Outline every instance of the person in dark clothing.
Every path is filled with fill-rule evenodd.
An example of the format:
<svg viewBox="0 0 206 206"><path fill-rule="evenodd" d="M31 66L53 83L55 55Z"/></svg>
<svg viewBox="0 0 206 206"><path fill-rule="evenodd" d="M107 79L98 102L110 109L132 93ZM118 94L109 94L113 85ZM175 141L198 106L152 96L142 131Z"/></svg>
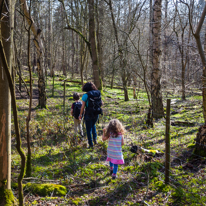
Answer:
<svg viewBox="0 0 206 206"><path fill-rule="evenodd" d="M102 104L101 98L101 94L100 92L92 82L88 82L83 86L82 91L86 92L82 97L82 105L79 117L79 120L83 119L81 118L85 108L85 112L84 117L86 127L87 135L88 140L89 148L93 148L93 144L97 144L97 138L96 125L95 125L99 117L99 113L100 115L102 112L101 108Z"/></svg>
<svg viewBox="0 0 206 206"><path fill-rule="evenodd" d="M80 98L79 94L75 92L73 95L73 98L75 102L72 105L71 110L71 114L74 118L74 130L76 135L79 128L80 135L83 137L82 121L80 120L79 119L80 110L82 105L82 102L79 100Z"/></svg>

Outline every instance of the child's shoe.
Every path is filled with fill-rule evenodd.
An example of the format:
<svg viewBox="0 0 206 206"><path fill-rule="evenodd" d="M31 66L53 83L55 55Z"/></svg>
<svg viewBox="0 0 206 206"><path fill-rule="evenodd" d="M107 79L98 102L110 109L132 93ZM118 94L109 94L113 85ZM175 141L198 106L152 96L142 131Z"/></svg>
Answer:
<svg viewBox="0 0 206 206"><path fill-rule="evenodd" d="M116 174L113 173L112 175L112 179L116 179L117 175L116 177Z"/></svg>
<svg viewBox="0 0 206 206"><path fill-rule="evenodd" d="M114 174L113 173L113 167L110 167L110 175Z"/></svg>

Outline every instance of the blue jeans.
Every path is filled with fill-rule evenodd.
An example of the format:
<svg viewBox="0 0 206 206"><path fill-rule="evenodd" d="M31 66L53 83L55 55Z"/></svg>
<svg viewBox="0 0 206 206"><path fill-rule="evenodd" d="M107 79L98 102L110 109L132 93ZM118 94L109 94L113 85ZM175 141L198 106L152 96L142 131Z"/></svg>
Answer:
<svg viewBox="0 0 206 206"><path fill-rule="evenodd" d="M96 126L95 125L98 119L98 116L93 119L87 120L85 120L85 121L87 133L88 142L89 146L93 147L91 146L93 146L93 142L94 141L95 142L97 138ZM92 142L92 137L93 135L93 140Z"/></svg>
<svg viewBox="0 0 206 206"><path fill-rule="evenodd" d="M113 173L116 174L118 169L118 164L114 164L110 162L108 163L110 163L110 167L113 167Z"/></svg>

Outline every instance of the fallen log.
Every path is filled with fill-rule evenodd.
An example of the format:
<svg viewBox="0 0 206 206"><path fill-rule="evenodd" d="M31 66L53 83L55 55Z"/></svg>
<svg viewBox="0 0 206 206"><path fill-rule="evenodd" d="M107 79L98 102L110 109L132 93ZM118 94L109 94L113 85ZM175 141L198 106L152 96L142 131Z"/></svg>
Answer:
<svg viewBox="0 0 206 206"><path fill-rule="evenodd" d="M181 121L172 121L171 124L173 126L195 126L195 123L191 122Z"/></svg>
<svg viewBox="0 0 206 206"><path fill-rule="evenodd" d="M163 153L157 150L149 150L139 146L134 145L136 146L132 146L130 150L132 153L139 153L149 155L153 155L151 156L158 155L162 155Z"/></svg>

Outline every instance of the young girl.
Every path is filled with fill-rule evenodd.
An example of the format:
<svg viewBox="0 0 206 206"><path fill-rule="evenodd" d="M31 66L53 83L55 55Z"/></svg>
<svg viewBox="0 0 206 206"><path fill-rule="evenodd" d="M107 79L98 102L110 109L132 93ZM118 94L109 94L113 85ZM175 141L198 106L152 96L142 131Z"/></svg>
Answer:
<svg viewBox="0 0 206 206"><path fill-rule="evenodd" d="M108 144L107 153L107 160L105 161L109 161L110 165L110 172L112 175L112 179L115 179L117 172L119 163L120 164L124 164L124 161L122 151L122 145L124 145L124 140L123 135L125 132L125 130L123 126L120 121L116 119L111 119L107 127L103 129L103 134L102 139L103 141L108 140L109 140Z"/></svg>

